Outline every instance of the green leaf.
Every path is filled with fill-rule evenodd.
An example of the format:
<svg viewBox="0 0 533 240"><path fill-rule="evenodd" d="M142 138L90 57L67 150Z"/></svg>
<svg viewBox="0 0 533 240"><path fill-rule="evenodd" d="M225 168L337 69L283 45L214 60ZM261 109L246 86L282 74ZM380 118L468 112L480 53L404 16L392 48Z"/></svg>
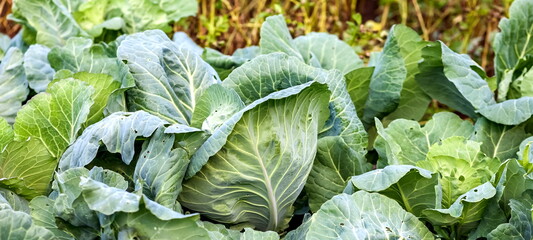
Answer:
<svg viewBox="0 0 533 240"><path fill-rule="evenodd" d="M319 211L315 214L297 230L288 234L286 240L305 239L324 239L328 238L335 239L402 239L434 239L432 234L421 221L411 214L402 209L400 205L395 201L377 193L368 193L364 191L359 191L351 195L341 194L334 197L323 205Z"/></svg>
<svg viewBox="0 0 533 240"><path fill-rule="evenodd" d="M57 0L42 1L40 0L18 0L13 2L13 12L16 17L24 19L24 20L18 21L30 27L36 31L36 39L37 43L48 47L61 46L65 45L68 38L79 36L88 36L80 27L62 3Z"/></svg>
<svg viewBox="0 0 533 240"><path fill-rule="evenodd" d="M430 146L452 136L459 136L468 137L473 133L474 129L471 123L463 120L453 113L444 112L435 114L431 120L427 122L425 126L420 128L419 122L402 119L396 120L390 123L388 127L384 129L380 121L376 121L377 130L379 135L374 144L374 147L377 151L382 159L387 161L390 165L401 164L414 165L418 162L426 159L426 155ZM388 165L382 162L380 165Z"/></svg>
<svg viewBox="0 0 533 240"><path fill-rule="evenodd" d="M373 75L374 67L364 67L353 70L345 75L347 90L350 96L350 97L354 104L357 111L357 115L362 118L365 104L368 97L368 91L372 75Z"/></svg>
<svg viewBox="0 0 533 240"><path fill-rule="evenodd" d="M208 233L205 229L198 225L197 221L200 217L197 215L186 215L180 214L162 206L143 197L139 206L139 210L133 213L118 213L114 222L118 229L118 239L175 239L178 235L180 239L209 239Z"/></svg>
<svg viewBox="0 0 533 240"><path fill-rule="evenodd" d="M74 73L83 72L106 74L112 76L114 80L121 83L121 88L130 88L134 86L134 81L127 66L114 55L109 55L108 51L117 52L111 46L103 44L93 44L92 39L82 38L71 38L67 40L65 47L54 47L47 56L53 69L58 71L64 69L68 70Z"/></svg>
<svg viewBox="0 0 533 240"><path fill-rule="evenodd" d="M204 51L204 49L196 44L193 39L192 39L184 32L175 32L172 38L172 40L178 47L182 48L186 48L197 55L201 55ZM223 54L213 49L212 50L216 57L219 54L223 55ZM209 64L213 66L213 64L203 57ZM206 50L210 49L210 48L206 48Z"/></svg>
<svg viewBox="0 0 533 240"><path fill-rule="evenodd" d="M0 119L0 153L4 151L5 147L12 141L13 141L14 135L13 129L12 128L5 119L1 118Z"/></svg>
<svg viewBox="0 0 533 240"><path fill-rule="evenodd" d="M123 31L127 33L133 33L140 32L151 29L160 29L166 32L170 32L172 29L169 23L178 21L181 18L195 15L198 10L198 2L194 1L181 0L177 1L173 0L119 0L114 2L114 6L109 7L111 8L115 7L121 10L121 16L125 23Z"/></svg>
<svg viewBox="0 0 533 240"><path fill-rule="evenodd" d="M513 69L506 70L501 80L498 85L497 100L500 102L504 101L508 99L517 99L523 96L533 96L532 91L531 80L533 77L533 71L531 71L533 64L533 56L528 55L523 58L518 60Z"/></svg>
<svg viewBox="0 0 533 240"><path fill-rule="evenodd" d="M82 29L83 29L93 37L97 37L101 35L104 29L119 30L123 28L124 24L124 19L117 17L106 19L106 14L108 14L110 5L110 0L87 0L82 2L81 2L79 6L75 8L77 11L70 11L73 12L73 16L79 24Z"/></svg>
<svg viewBox="0 0 533 240"><path fill-rule="evenodd" d="M456 232L456 236L464 236L477 227L485 212L485 209L488 205L490 199L496 194L496 190L489 181L485 183L474 188L462 195L458 197L456 201L447 209L428 209L423 211L423 214L427 220L435 226L442 226L440 225L448 226L455 225Z"/></svg>
<svg viewBox="0 0 533 240"><path fill-rule="evenodd" d="M357 116L355 108L346 89L344 78L339 72L334 70L328 71L321 69L311 67L294 58L282 53L273 53L271 54L259 56L233 71L222 84L223 86L234 89L239 95L245 104L249 104L274 92L294 86L306 83L314 80L318 82L327 84L328 88L331 92L330 105L330 117L321 131L319 137L332 136L341 136L351 149L363 156L366 154L366 147L368 143L367 135L361 122Z"/></svg>
<svg viewBox="0 0 533 240"><path fill-rule="evenodd" d="M473 118L477 118L476 109L482 108L495 103L492 92L486 82L478 74L473 68L481 68L475 62L465 55L458 54L449 49L446 45L441 42L436 43L429 45L422 50L424 61L420 63L420 74L416 76L416 80L424 90L429 95L443 103Z"/></svg>
<svg viewBox="0 0 533 240"><path fill-rule="evenodd" d="M192 115L191 126L199 128L209 133L213 132L228 119L234 114L244 108L244 104L237 93L233 89L229 89L219 84L214 84L207 88L200 98Z"/></svg>
<svg viewBox="0 0 533 240"><path fill-rule="evenodd" d="M10 47L11 39L8 35L2 33L1 35L0 33L0 59L4 59L2 58L6 55L5 54L9 48Z"/></svg>
<svg viewBox="0 0 533 240"><path fill-rule="evenodd" d="M0 204L0 209L11 209L15 211L19 211L27 213L30 213L30 208L28 204L29 204L27 200L19 196L12 191L5 189L0 188L0 201L3 201L3 204L7 204L7 206Z"/></svg>
<svg viewBox="0 0 533 240"><path fill-rule="evenodd" d="M363 62L355 52L349 45L342 41L335 35L324 33L319 33L313 32L303 36L294 39L294 43L303 57L309 59L313 58L320 63L320 67L324 69L336 69L340 71L344 74L346 74L354 70L363 66Z"/></svg>
<svg viewBox="0 0 533 240"><path fill-rule="evenodd" d="M14 125L15 138L20 140L32 137L41 141L53 157L59 158L68 145L74 142L82 125L87 119L91 107L93 103L91 96L95 90L82 81L67 79L51 85L45 93L41 93L33 97L19 112Z"/></svg>
<svg viewBox="0 0 533 240"><path fill-rule="evenodd" d="M59 229L56 223L55 214L53 206L54 206L54 201L47 197L43 196L39 196L35 198L30 202L31 216L34 224L45 228L51 232L54 236L54 239L74 239L73 236Z"/></svg>
<svg viewBox="0 0 533 240"><path fill-rule="evenodd" d="M533 9L533 3L527 0L515 0L509 10L510 19L504 18L500 20L499 27L501 31L495 35L493 43L495 55L494 59L496 71L498 77L498 81L501 81L503 76L507 70L513 69L520 60L526 57L526 55L533 54L533 41L530 41L533 33L533 13L529 10Z"/></svg>
<svg viewBox="0 0 533 240"><path fill-rule="evenodd" d="M110 215L116 212L135 212L139 210L139 206L140 196L132 193L129 193L124 190L106 185L107 184L85 177L81 177L81 180L79 184L85 201L88 205L90 209L102 213L106 215Z"/></svg>
<svg viewBox="0 0 533 240"><path fill-rule="evenodd" d="M489 181L492 175L496 172L500 162L494 158L487 157L481 152L480 143L468 140L460 136L453 136L431 146L428 151L426 160L417 162L416 166L426 169L439 174L439 181L442 188L442 204L445 208L449 207L462 195L466 193L474 187Z"/></svg>
<svg viewBox="0 0 533 240"><path fill-rule="evenodd" d="M153 30L128 36L121 43L118 49L118 55L120 59L126 61L134 77L137 86L128 91L129 107L134 110L144 110L169 122L190 125L192 114L203 91L211 85L219 82L217 72L199 57L186 48L179 48L162 32L158 30Z"/></svg>
<svg viewBox="0 0 533 240"><path fill-rule="evenodd" d="M209 239L216 240L235 240L240 238L240 232L236 230L228 229L223 225L219 224L215 224L207 221L200 221L199 220L198 225L207 230L209 237Z"/></svg>
<svg viewBox="0 0 533 240"><path fill-rule="evenodd" d="M361 159L365 157L360 156L347 145L341 137L337 136L328 136L318 139L317 154L307 181L305 189L309 197L309 205L312 211L316 212L322 204L336 195L342 192L348 179L352 176L361 174L371 169L370 163L362 163Z"/></svg>
<svg viewBox="0 0 533 240"><path fill-rule="evenodd" d="M61 229L75 236L76 239L92 239L98 236L102 238L116 238L112 225L116 215L106 215L100 212L92 210L112 211L118 209L132 209L131 205L119 205L124 202L119 201L103 202L93 196L100 194L111 193L104 196L111 197L124 193L131 194L124 191L128 186L128 182L119 174L109 170L105 170L99 167L93 167L90 171L84 168L76 168L57 174L53 186L54 191L49 195L54 201L54 210ZM91 180L97 183L91 185ZM136 201L136 207L140 203Z"/></svg>
<svg viewBox="0 0 533 240"><path fill-rule="evenodd" d="M54 235L46 229L33 223L31 217L27 214L22 212L6 209L4 210L0 210L0 219L2 219L2 224L0 224L0 231L6 239L31 239L40 240L53 239Z"/></svg>
<svg viewBox="0 0 533 240"><path fill-rule="evenodd" d="M523 97L519 99L513 99L498 103L494 100L494 95L482 75L485 75L480 66L466 55L456 54L440 41L423 49L423 55L424 61L419 65L421 73L416 76L416 80L424 90L428 94L439 101L473 118L478 118L480 114L490 120L497 123L507 125L517 125L529 119L533 113L533 97Z"/></svg>
<svg viewBox="0 0 533 240"><path fill-rule="evenodd" d="M276 232L270 231L262 232L264 231L257 231L250 228L245 228L243 233L241 234L240 239L241 240L276 240L280 239L280 238Z"/></svg>
<svg viewBox="0 0 533 240"><path fill-rule="evenodd" d="M425 113L431 99L422 89L415 80L415 77L420 71L418 64L422 59L422 49L428 44L412 29L403 25L397 25L393 27L395 36L398 40L401 54L407 71L406 77L403 83L402 89L400 93L400 101L398 107L383 120L391 121L395 119L404 118L412 120L420 120Z"/></svg>
<svg viewBox="0 0 533 240"><path fill-rule="evenodd" d="M88 84L93 87L95 91L93 93L91 97L95 103L91 106L87 121L85 122L84 127L95 123L104 118L104 110L107 105L111 95L118 89L120 88L121 84L120 82L116 81L110 76L106 74L101 74L82 72L76 73L69 76L64 72L62 73L65 74L62 78L71 78L79 80L84 82Z"/></svg>
<svg viewBox="0 0 533 240"><path fill-rule="evenodd" d="M278 91L294 86L300 85L314 80L318 82L326 82L329 72L311 67L307 65L295 58L283 53L272 53L265 55L261 55L244 64L244 65L234 70L222 84L225 87L235 90L246 106L247 105L272 93Z"/></svg>
<svg viewBox="0 0 533 240"><path fill-rule="evenodd" d="M23 53L17 48L10 48L2 60L0 64L0 116L6 119L9 123L13 123L18 112L21 108L22 104L26 99L29 93L28 84L25 75L23 64Z"/></svg>
<svg viewBox="0 0 533 240"><path fill-rule="evenodd" d="M517 160L509 159L501 165L498 171L494 176L492 181L496 184L496 195L488 204L485 214L476 230L470 234L469 239L476 239L482 237L487 237L492 230L496 229L501 224L507 223L510 215L512 215L512 211L509 204L511 199L517 199L522 198L522 194L529 189L533 189L533 179L527 177L526 172Z"/></svg>
<svg viewBox="0 0 533 240"><path fill-rule="evenodd" d="M52 179L57 163L57 158L53 157L43 143L35 138L31 138L26 141L14 141L7 145L7 146L0 156L0 185L5 187L26 198L30 199L36 196L46 194L49 189L49 185Z"/></svg>
<svg viewBox="0 0 533 240"><path fill-rule="evenodd" d="M276 240L280 239L279 235L276 232L270 231L263 232L263 231L254 230L250 228L244 228L244 232L232 229L227 229L224 225L203 221L197 223L202 227L207 230L209 235L209 239L214 240L253 240L257 239L262 240Z"/></svg>
<svg viewBox="0 0 533 240"><path fill-rule="evenodd" d="M519 162L526 171L528 174L532 172L533 172L533 148L531 148L531 146L533 142L533 137L528 137L522 141L520 145L519 150L517 153L518 157L520 160Z"/></svg>
<svg viewBox="0 0 533 240"><path fill-rule="evenodd" d="M369 87L368 99L367 99L362 120L368 125L372 124L375 117L380 118L384 117L391 113L390 120L397 118L407 118L415 120L419 120L423 115L430 100L414 81L414 76L419 72L418 63L422 58L421 50L427 43L422 40L414 30L402 25L396 25L390 30L389 37L386 42L383 51L379 56L372 77Z"/></svg>
<svg viewBox="0 0 533 240"><path fill-rule="evenodd" d="M406 165L392 165L381 169L377 169L357 176L353 176L349 181L344 193L352 194L360 189L369 192L377 192L390 198L395 200L407 211L414 214L415 216L420 217L423 210L435 207L435 201L437 197L434 186L438 184L437 175L433 175L430 171L417 167Z"/></svg>
<svg viewBox="0 0 533 240"><path fill-rule="evenodd" d="M509 201L512 199L516 199L521 197L524 192L528 190L533 190L533 179L527 177L527 173L517 160L513 159L509 159L509 160L503 163L494 177L494 182L496 183L497 193L496 198L501 204L503 206L502 209L507 217L510 215Z"/></svg>
<svg viewBox="0 0 533 240"><path fill-rule="evenodd" d="M48 85L53 79L55 71L51 66L48 60L48 55L50 51L50 48L39 44L35 44L30 46L24 55L24 67L28 83L30 87L37 93L45 91Z"/></svg>
<svg viewBox="0 0 533 240"><path fill-rule="evenodd" d="M181 185L189 162L188 156L185 150L181 149L172 149L175 138L173 134L167 134L163 133L164 129L160 127L153 135L149 141L145 141L137 162L133 178L136 184L136 189L141 189L145 196L166 207L173 208L179 193L182 187Z"/></svg>
<svg viewBox="0 0 533 240"><path fill-rule="evenodd" d="M85 128L90 125L99 121L104 117L104 110L106 107L111 96L116 90L120 88L121 83L115 80L110 76L106 74L96 73L81 72L73 74L67 70L63 70L56 74L57 79L54 81L60 81L64 79L76 79L84 82L88 84L93 87L95 91L93 93L91 97L94 101L94 103L91 107L87 120L83 126Z"/></svg>
<svg viewBox="0 0 533 240"><path fill-rule="evenodd" d="M179 198L181 204L191 210L200 212L207 217L223 223L234 224L243 224L261 230L281 230L285 229L292 214L292 205L303 188L315 157L318 131L329 115L327 108L329 96L325 85L312 83L297 86L273 93L250 104L223 124L200 148L192 158L187 174L192 177L185 182Z"/></svg>
<svg viewBox="0 0 533 240"><path fill-rule="evenodd" d="M249 61L259 55L260 48L256 46L252 46L235 50L232 56L225 55L216 50L210 48L206 48L204 53L204 50L197 46L196 47L201 49L199 50L193 47L194 51L199 51L199 55L216 70L222 80L223 80L236 68ZM176 42L176 39L173 40ZM191 49L191 47L188 48Z"/></svg>
<svg viewBox="0 0 533 240"><path fill-rule="evenodd" d="M533 238L533 221L532 217L533 195L531 191L523 193L519 198L510 200L511 213L511 217L508 223L501 224L488 235L487 239L516 239L525 240Z"/></svg>
<svg viewBox="0 0 533 240"><path fill-rule="evenodd" d="M59 170L64 171L70 168L86 166L95 158L99 148L102 143L106 146L107 150L112 153L121 153L123 162L128 164L133 160L134 154L134 145L136 137L149 137L158 128L168 123L158 118L142 111L131 113L127 113L121 112L115 113L92 125L85 129L81 136L65 151L59 163Z"/></svg>
<svg viewBox="0 0 533 240"><path fill-rule="evenodd" d="M496 157L503 161L510 158L514 157L520 146L520 142L528 136L525 131L524 126L510 127L512 126L501 125L490 121L484 118L479 118L475 124L475 134L471 139L482 143L481 150L488 156L494 158Z"/></svg>
<svg viewBox="0 0 533 240"><path fill-rule="evenodd" d="M260 50L261 54L266 54L278 52L282 52L286 54L295 58L300 61L307 62L309 56L302 56L302 55L297 47L290 34L284 18L282 15L278 15L272 16L266 18L265 22L262 24L260 32Z"/></svg>
<svg viewBox="0 0 533 240"><path fill-rule="evenodd" d="M68 12L75 12L79 7L85 0L58 0L58 3L60 3L65 7Z"/></svg>

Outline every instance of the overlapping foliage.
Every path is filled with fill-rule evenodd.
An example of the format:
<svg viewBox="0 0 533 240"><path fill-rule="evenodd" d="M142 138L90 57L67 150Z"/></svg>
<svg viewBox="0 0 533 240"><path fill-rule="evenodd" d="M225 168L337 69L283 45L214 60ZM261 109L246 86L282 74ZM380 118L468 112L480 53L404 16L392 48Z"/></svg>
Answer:
<svg viewBox="0 0 533 240"><path fill-rule="evenodd" d="M14 17L25 26L22 34L13 39L0 65L0 217L0 235L20 239L152 239L239 239L503 239L531 239L533 230L533 152L531 145L533 103L532 82L533 50L529 41L533 27L533 3L526 0L514 1L509 19L502 20L495 42L497 76L490 77L468 56L455 53L440 42L425 42L412 30L402 24L392 28L383 50L366 67L349 46L333 35L318 33L292 38L282 16L268 17L262 28L260 45L238 50L230 57L211 49L203 49L181 33L175 33L173 41L158 27L168 32L168 23L195 12L188 2L91 0L83 1L47 1L15 0ZM432 98L455 109L468 119L451 112L436 113L426 122L419 124ZM497 84L496 95L490 83Z"/></svg>

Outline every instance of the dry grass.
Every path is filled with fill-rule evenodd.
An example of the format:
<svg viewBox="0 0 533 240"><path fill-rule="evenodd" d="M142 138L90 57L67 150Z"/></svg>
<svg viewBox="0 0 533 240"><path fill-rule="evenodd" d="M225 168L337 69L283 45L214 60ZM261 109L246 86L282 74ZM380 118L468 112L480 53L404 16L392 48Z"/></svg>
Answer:
<svg viewBox="0 0 533 240"><path fill-rule="evenodd" d="M12 37L13 36L19 31L20 27L20 26L11 21L7 20L7 14L8 16L11 12L11 6L12 0L1 0L0 3L0 32L8 35Z"/></svg>

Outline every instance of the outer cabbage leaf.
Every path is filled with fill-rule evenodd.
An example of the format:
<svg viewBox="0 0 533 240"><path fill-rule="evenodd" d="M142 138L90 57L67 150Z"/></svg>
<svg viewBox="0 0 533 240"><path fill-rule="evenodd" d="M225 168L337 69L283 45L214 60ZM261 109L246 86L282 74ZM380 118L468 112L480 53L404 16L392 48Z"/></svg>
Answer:
<svg viewBox="0 0 533 240"><path fill-rule="evenodd" d="M58 174L56 174L52 187L54 191L49 195L53 202L53 206L56 218L62 223L66 222L69 224L61 224L61 229L75 236L75 239L92 239L98 236L105 238L115 238L111 225L114 220L114 215L109 216L92 210L84 198L81 183L83 179L97 182L102 189L91 185L85 186L89 197L106 190L113 189L117 191L123 191L128 188L128 182L119 174L109 170L105 170L99 167L93 167L90 171L84 168L74 168ZM120 206L110 206L106 208L103 204L99 204L98 199L91 199L91 204L100 205L97 207L93 206L93 209L102 209L106 211L113 208L120 208ZM114 202L107 202L108 205L120 204L121 200ZM123 207L126 208L131 208L131 204ZM119 196L121 194L111 191Z"/></svg>
<svg viewBox="0 0 533 240"><path fill-rule="evenodd" d="M320 210L298 229L288 234L286 240L307 239L405 239L433 239L432 233L412 214L407 212L395 201L377 193L368 193L364 191L358 191L352 195L342 194L336 196L322 205Z"/></svg>
<svg viewBox="0 0 533 240"><path fill-rule="evenodd" d="M195 15L198 10L198 3L195 1L179 0L181 1L169 0L117 0L112 2L113 5L109 8L118 8L121 12L121 16L125 23L123 31L127 33L134 33L152 29L161 29L166 32L172 31L169 22L174 22L184 17Z"/></svg>
<svg viewBox="0 0 533 240"><path fill-rule="evenodd" d="M136 165L133 178L136 184L136 188L141 189L145 196L164 206L172 209L174 206L179 193L182 187L182 183L189 161L188 156L186 151L182 149L172 149L175 139L174 134L165 134L163 128L159 128L153 135L150 140L145 142Z"/></svg>
<svg viewBox="0 0 533 240"><path fill-rule="evenodd" d="M495 66L498 79L500 82L507 70L514 69L519 61L529 55L533 54L533 43L530 39L533 33L533 13L529 10L533 9L533 2L526 0L518 0L513 2L509 10L510 19L502 19L499 24L501 31L495 35L493 43L495 55Z"/></svg>
<svg viewBox="0 0 533 240"><path fill-rule="evenodd" d="M244 48L235 50L232 56L225 55L216 50L210 48L206 48L204 53L202 54L202 58L214 68L217 72L222 80L223 80L236 68L240 66L246 62L254 58L260 54L260 48L256 46L252 46Z"/></svg>
<svg viewBox="0 0 533 240"><path fill-rule="evenodd" d="M14 137L14 133L12 128L5 119L1 118L0 119L0 152L3 152L6 146L12 141Z"/></svg>
<svg viewBox="0 0 533 240"><path fill-rule="evenodd" d="M5 54L9 48L10 47L11 39L8 35L1 33L0 36L0 59L2 59L5 55Z"/></svg>
<svg viewBox="0 0 533 240"><path fill-rule="evenodd" d="M488 239L508 239L525 240L533 238L533 219L532 215L533 197L533 191L529 191L523 193L519 198L510 200L511 213L511 217L508 223L501 224L488 235Z"/></svg>
<svg viewBox="0 0 533 240"><path fill-rule="evenodd" d="M261 54L267 54L277 52L282 52L294 57L312 66L330 70L335 68L345 74L355 69L363 66L363 62L349 45L340 40L336 36L325 33L313 33L293 39L290 34L284 17L281 15L267 17L261 28L260 50Z"/></svg>
<svg viewBox="0 0 533 240"><path fill-rule="evenodd" d="M135 212L139 210L139 206L140 196L121 189L109 186L104 183L90 179L91 178L81 177L79 185L83 194L83 198L91 210L99 212L108 215L118 212Z"/></svg>
<svg viewBox="0 0 533 240"><path fill-rule="evenodd" d="M43 196L39 196L35 198L30 202L31 216L34 224L45 228L51 232L54 236L54 239L74 239L74 236L63 231L59 229L56 223L55 214L53 206L54 206L54 201L47 197Z"/></svg>
<svg viewBox="0 0 533 240"><path fill-rule="evenodd" d="M124 20L119 17L114 17L106 20L106 15L113 9L109 9L111 0L85 0L83 1L79 1L77 5L70 11L75 19L79 24L81 28L89 34L94 37L100 36L103 32L104 29L119 30L123 28L124 24Z"/></svg>
<svg viewBox="0 0 533 240"><path fill-rule="evenodd" d="M252 103L228 120L205 142L192 159L187 173L197 173L185 182L179 198L181 204L191 210L200 212L207 217L225 223L252 226L260 230L283 230L292 216L292 205L303 188L315 157L318 131L329 115L327 108L329 96L325 85L308 83L273 93ZM201 156L210 157L205 165L196 162Z"/></svg>
<svg viewBox="0 0 533 240"><path fill-rule="evenodd" d="M32 137L41 141L45 146L53 157L59 158L68 145L74 142L82 125L87 119L90 108L93 103L91 96L95 90L82 81L71 79L66 79L50 86L46 93L41 93L32 98L19 112L14 125L15 138L21 140Z"/></svg>
<svg viewBox="0 0 533 240"><path fill-rule="evenodd" d="M506 162L500 166L499 172L495 175L495 181L497 184L497 199L502 202L504 207L503 209L507 216L509 216L510 210L508 206L510 199L517 199L521 197L523 193L529 190L533 190L533 178L527 177L527 173L517 160L511 159Z"/></svg>
<svg viewBox="0 0 533 240"><path fill-rule="evenodd" d="M395 200L407 211L414 214L415 216L420 217L423 210L434 208L437 197L435 186L438 185L438 178L436 174L432 174L429 170L407 165L392 165L381 169L377 169L357 176L353 176L349 181L343 193L352 194L360 190L364 190L368 192L377 192L390 198Z"/></svg>
<svg viewBox="0 0 533 240"><path fill-rule="evenodd" d="M350 97L354 104L357 111L357 115L361 118L363 114L365 103L368 97L368 90L373 73L375 67L365 67L356 69L351 72L347 73L345 76L347 88L348 94L349 92Z"/></svg>
<svg viewBox="0 0 533 240"><path fill-rule="evenodd" d="M507 69L503 75L503 79L499 81L497 92L497 100L500 102L504 101L508 99L517 99L523 96L533 96L533 86L532 82L533 76L533 71L531 71L533 64L533 55L528 55L523 58L519 59L513 69Z"/></svg>
<svg viewBox="0 0 533 240"><path fill-rule="evenodd" d="M186 48L179 48L162 32L158 30L152 30L128 36L123 40L118 49L118 55L120 59L126 61L135 79L136 87L128 91L129 107L134 110L143 110L155 115L171 123L178 123L190 125L192 115L201 94L208 87L219 82L217 74L214 70L198 56Z"/></svg>
<svg viewBox="0 0 533 240"><path fill-rule="evenodd" d="M318 139L317 155L307 181L305 190L309 198L309 205L312 211L316 212L322 204L336 195L342 192L348 179L352 176L361 174L371 169L370 163L363 163L358 159L364 159L364 156L361 156L350 148L340 136L328 136Z"/></svg>
<svg viewBox="0 0 533 240"><path fill-rule="evenodd" d="M65 47L54 47L47 56L53 69L58 71L64 69L68 70L74 73L83 72L106 74L112 76L114 80L121 83L121 88L129 88L134 86L134 81L127 66L114 55L110 55L109 51L115 52L116 51L112 46L103 44L93 44L92 39L82 38L71 38L67 40Z"/></svg>
<svg viewBox="0 0 533 240"><path fill-rule="evenodd" d="M424 90L428 94L439 101L473 118L478 118L480 114L492 121L500 124L509 125L517 125L529 119L533 113L533 97L523 97L519 99L508 100L500 103L496 103L492 91L483 77L485 74L481 69L481 67L467 56L455 53L442 43L438 42L423 48L423 56L424 60L420 65L421 72L416 76L416 80Z"/></svg>
<svg viewBox="0 0 533 240"><path fill-rule="evenodd" d="M13 192L9 190L0 188L0 209L11 209L15 211L19 211L27 213L30 213L30 209L28 201Z"/></svg>
<svg viewBox="0 0 533 240"><path fill-rule="evenodd" d="M32 138L26 141L14 141L8 144L0 156L0 185L9 189L26 198L30 199L39 195L46 194L49 189L49 184L52 179L54 171L57 165L57 159L50 154L44 144L35 138Z"/></svg>
<svg viewBox="0 0 533 240"><path fill-rule="evenodd" d="M524 131L524 126L518 126L514 127L498 124L490 121L484 118L479 118L475 124L475 134L471 139L482 143L481 150L488 156L494 158L496 157L503 161L510 158L515 157L515 153L518 151L521 141L529 135Z"/></svg>
<svg viewBox="0 0 533 240"><path fill-rule="evenodd" d="M503 163L494 177L493 181L496 185L496 195L489 203L480 224L474 232L469 235L469 239L476 239L482 237L487 237L489 233L495 229L501 224L505 224L512 213L512 211L509 203L511 199L521 199L523 193L529 190L533 190L533 179L528 178L524 169L517 160L511 159Z"/></svg>
<svg viewBox="0 0 533 240"><path fill-rule="evenodd" d="M139 210L132 213L117 213L114 224L118 227L118 239L175 239L178 235L180 239L209 239L207 230L198 225L199 215L184 215L162 206L142 196L139 206Z"/></svg>
<svg viewBox="0 0 533 240"><path fill-rule="evenodd" d="M156 129L167 123L159 118L142 111L131 113L117 112L92 125L85 129L81 136L65 151L59 163L59 170L64 171L70 168L86 166L95 158L99 148L102 143L106 146L107 150L112 153L121 153L123 162L128 164L133 160L134 154L134 147L135 139L140 136L147 137L151 136Z"/></svg>
<svg viewBox="0 0 533 240"><path fill-rule="evenodd" d="M53 239L54 235L46 229L33 223L31 217L27 214L23 212L15 211L8 209L0 210L0 217L2 220L2 224L0 224L0 236L7 239L31 239L40 240Z"/></svg>
<svg viewBox="0 0 533 240"><path fill-rule="evenodd" d="M260 32L260 50L261 54L266 54L278 52L282 52L299 60L307 63L309 59L309 55L302 56L302 55L297 47L290 34L284 18L282 15L277 15L275 16L271 16L266 18L265 22L262 24Z"/></svg>
<svg viewBox="0 0 533 240"><path fill-rule="evenodd" d="M322 69L336 69L345 74L363 66L363 62L355 52L352 47L340 40L337 36L325 33L319 33L313 32L295 39L294 40L296 47L304 58L308 59L315 58L309 61L317 61Z"/></svg>
<svg viewBox="0 0 533 240"><path fill-rule="evenodd" d="M18 21L31 28L36 32L36 39L37 43L48 47L61 46L65 45L68 38L79 36L89 36L80 27L68 10L59 0L51 0L47 1L35 0L18 0L13 2L13 10L15 17L20 18Z"/></svg>
<svg viewBox="0 0 533 240"><path fill-rule="evenodd" d="M23 53L17 48L10 48L0 63L0 116L6 119L9 123L13 123L16 116L22 105L22 102L26 100L29 92L28 87L28 83L26 79L23 64Z"/></svg>
<svg viewBox="0 0 533 240"><path fill-rule="evenodd" d="M178 47L182 48L186 48L197 55L201 55L204 51L204 49L196 44L185 32L175 32L172 38L172 40Z"/></svg>
<svg viewBox="0 0 533 240"><path fill-rule="evenodd" d="M372 124L375 117L382 118L389 115L388 119L391 120L398 118L406 118L414 120L419 120L423 115L431 99L421 89L414 80L414 76L419 72L418 63L422 58L421 50L427 43L422 40L414 30L402 25L395 25L390 31L388 38L376 64L369 87L368 99L365 104L364 113L362 120L368 125Z"/></svg>
<svg viewBox="0 0 533 240"><path fill-rule="evenodd" d="M199 128L209 133L213 132L229 118L234 114L244 108L244 104L237 93L233 89L229 89L219 84L214 84L205 90L205 91L199 99L192 116L191 126Z"/></svg>
<svg viewBox="0 0 533 240"><path fill-rule="evenodd" d="M82 72L77 73L73 74L67 70L62 70L56 74L57 81L70 78L79 80L84 82L88 84L93 87L95 91L93 93L91 97L94 100L94 104L91 106L87 121L83 125L84 128L104 118L104 110L108 104L108 102L112 95L116 90L120 88L121 83L115 80L110 76L106 74L101 74Z"/></svg>
<svg viewBox="0 0 533 240"><path fill-rule="evenodd" d="M53 79L55 71L51 66L48 60L48 55L50 51L50 48L39 44L35 44L30 46L24 55L24 67L28 83L31 88L37 93L45 91L48 85Z"/></svg>

